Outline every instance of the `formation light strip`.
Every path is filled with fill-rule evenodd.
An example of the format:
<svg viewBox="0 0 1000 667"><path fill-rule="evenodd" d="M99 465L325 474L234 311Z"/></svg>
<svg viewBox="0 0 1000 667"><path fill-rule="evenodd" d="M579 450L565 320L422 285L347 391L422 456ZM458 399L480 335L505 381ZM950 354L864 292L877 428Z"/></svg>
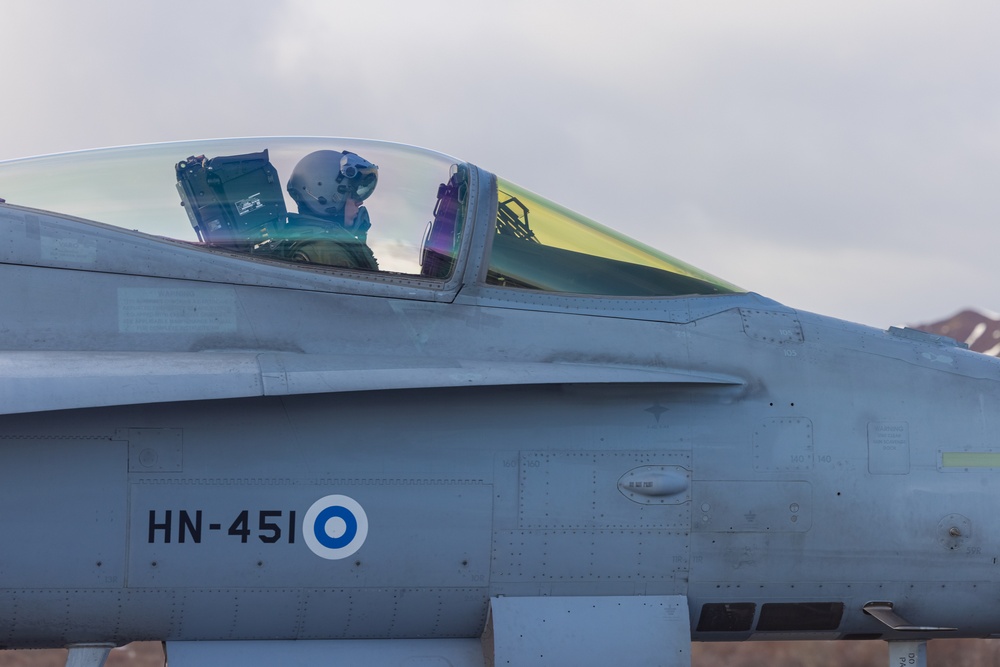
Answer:
<svg viewBox="0 0 1000 667"><path fill-rule="evenodd" d="M942 468L1000 468L1000 452L942 452Z"/></svg>

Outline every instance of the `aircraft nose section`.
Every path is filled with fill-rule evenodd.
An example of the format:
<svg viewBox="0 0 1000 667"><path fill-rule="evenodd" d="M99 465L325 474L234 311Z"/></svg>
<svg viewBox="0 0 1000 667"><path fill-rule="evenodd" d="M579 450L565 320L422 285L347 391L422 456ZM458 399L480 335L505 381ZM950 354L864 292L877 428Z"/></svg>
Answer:
<svg viewBox="0 0 1000 667"><path fill-rule="evenodd" d="M684 468L677 466L642 466L629 471L618 480L618 488L629 499L642 504L659 504L685 501L690 484L690 473Z"/></svg>

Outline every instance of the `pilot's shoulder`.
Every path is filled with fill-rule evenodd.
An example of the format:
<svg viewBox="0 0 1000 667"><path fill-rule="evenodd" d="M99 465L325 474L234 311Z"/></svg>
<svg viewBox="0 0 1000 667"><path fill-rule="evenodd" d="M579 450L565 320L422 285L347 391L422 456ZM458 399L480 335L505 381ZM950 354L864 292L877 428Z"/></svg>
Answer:
<svg viewBox="0 0 1000 667"><path fill-rule="evenodd" d="M323 238L329 240L349 240L353 238L350 233L334 221L304 214L291 214L287 216L284 232L287 237L300 237Z"/></svg>
<svg viewBox="0 0 1000 667"><path fill-rule="evenodd" d="M304 214L288 213L286 220L286 225L293 228L308 228L312 227L321 228L326 228L336 225L333 221L328 220L314 216Z"/></svg>

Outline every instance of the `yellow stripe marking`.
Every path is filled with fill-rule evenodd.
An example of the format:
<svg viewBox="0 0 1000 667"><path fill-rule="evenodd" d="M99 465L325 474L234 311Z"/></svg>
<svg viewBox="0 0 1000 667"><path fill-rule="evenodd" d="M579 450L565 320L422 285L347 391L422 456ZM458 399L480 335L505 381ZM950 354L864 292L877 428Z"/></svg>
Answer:
<svg viewBox="0 0 1000 667"><path fill-rule="evenodd" d="M942 467L947 468L991 468L995 467L1000 468L1000 452L942 452Z"/></svg>

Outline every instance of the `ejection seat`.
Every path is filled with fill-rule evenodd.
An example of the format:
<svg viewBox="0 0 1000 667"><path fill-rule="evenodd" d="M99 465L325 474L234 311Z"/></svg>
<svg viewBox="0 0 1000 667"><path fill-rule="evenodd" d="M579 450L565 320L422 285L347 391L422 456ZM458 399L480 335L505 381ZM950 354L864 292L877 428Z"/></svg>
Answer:
<svg viewBox="0 0 1000 667"><path fill-rule="evenodd" d="M175 165L178 193L200 242L237 251L270 254L276 251L287 216L281 183L266 150L258 153L207 158L203 155L190 157Z"/></svg>

